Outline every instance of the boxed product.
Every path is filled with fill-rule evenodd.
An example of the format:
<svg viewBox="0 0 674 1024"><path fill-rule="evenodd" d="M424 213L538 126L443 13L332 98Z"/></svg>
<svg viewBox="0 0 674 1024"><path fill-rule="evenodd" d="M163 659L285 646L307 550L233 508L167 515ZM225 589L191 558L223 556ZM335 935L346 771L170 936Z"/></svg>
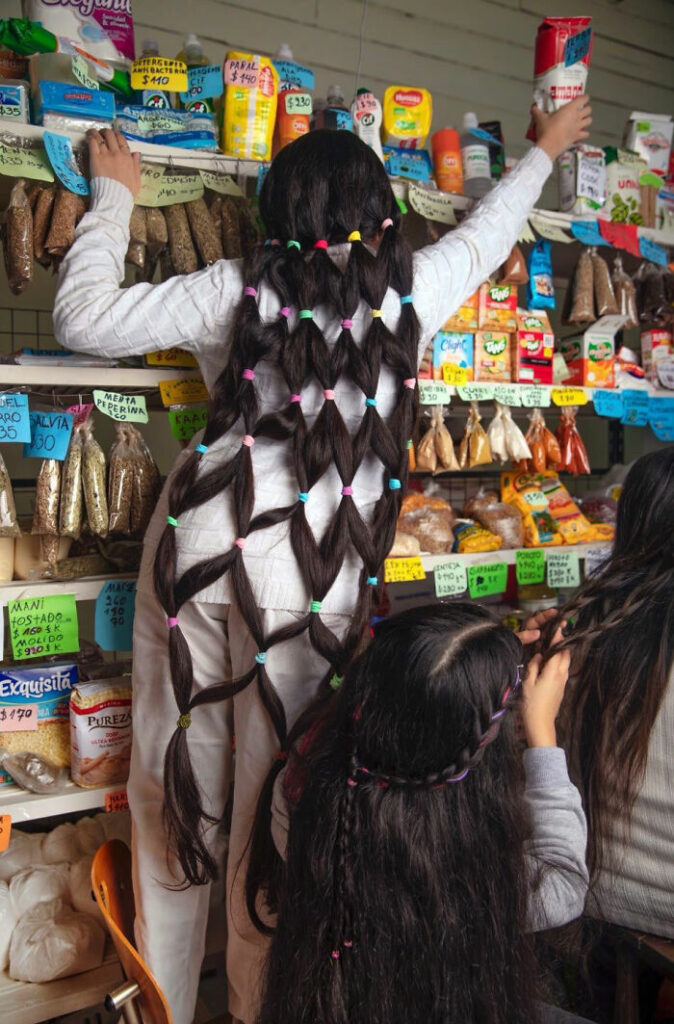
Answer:
<svg viewBox="0 0 674 1024"><path fill-rule="evenodd" d="M385 146L408 149L423 149L431 128L433 107L431 94L425 88L411 88L393 85L385 90L382 108L382 141Z"/></svg>
<svg viewBox="0 0 674 1024"><path fill-rule="evenodd" d="M115 114L115 101L112 93L97 89L87 89L83 85L41 80L34 94L34 107L35 119L38 124L44 124L46 115L53 114L79 119L84 118L105 126L111 123Z"/></svg>
<svg viewBox="0 0 674 1024"><path fill-rule="evenodd" d="M552 113L584 92L592 53L593 34L590 17L572 17L568 18L546 17L538 29L535 50L533 102L547 113ZM536 140L533 123L527 135L532 141Z"/></svg>
<svg viewBox="0 0 674 1024"><path fill-rule="evenodd" d="M501 331L514 332L517 328L517 286L513 284L495 284L491 282L487 282L479 288L479 308L478 315L480 331Z"/></svg>
<svg viewBox="0 0 674 1024"><path fill-rule="evenodd" d="M674 123L670 115L661 114L657 115L639 112L632 112L626 126L623 142L625 148L636 153L648 163L648 169L664 178L667 173L674 129Z"/></svg>
<svg viewBox="0 0 674 1024"><path fill-rule="evenodd" d="M59 767L67 767L70 763L69 714L69 702L72 689L78 682L78 668L73 662L56 664L34 664L24 667L11 667L0 670L0 745L12 753L33 752L41 755ZM34 706L37 710L37 728L26 731L2 731L2 723L20 719L25 713L25 709ZM8 775L0 775L0 783L12 782Z"/></svg>
<svg viewBox="0 0 674 1024"><path fill-rule="evenodd" d="M648 169L647 163L637 155L626 150L613 147L605 147L606 167L606 203L599 212L600 218L620 223L641 224L643 220L641 212L641 193L640 178Z"/></svg>
<svg viewBox="0 0 674 1024"><path fill-rule="evenodd" d="M443 380L443 365L449 364L466 369L468 381L472 381L474 377L474 333L460 333L441 330L435 336L433 340L433 378L437 380Z"/></svg>
<svg viewBox="0 0 674 1024"><path fill-rule="evenodd" d="M70 701L71 772L74 783L84 787L94 787L102 785L124 783L128 778L131 750L132 698L131 683L128 677L77 684L72 690Z"/></svg>
<svg viewBox="0 0 674 1024"><path fill-rule="evenodd" d="M615 386L615 335L624 322L624 317L609 315L602 318L588 328L583 335L564 339L559 344L570 375L564 382L571 386L585 386L595 388L611 388Z"/></svg>
<svg viewBox="0 0 674 1024"><path fill-rule="evenodd" d="M85 0L57 0L22 0L23 16L40 24L55 35L68 39L102 60L115 61L133 60L135 56L131 0Z"/></svg>
<svg viewBox="0 0 674 1024"><path fill-rule="evenodd" d="M479 291L476 291L472 296L468 297L444 325L443 330L448 331L458 332L477 331L479 324L479 317L478 313L479 305Z"/></svg>
<svg viewBox="0 0 674 1024"><path fill-rule="evenodd" d="M606 203L606 169L605 154L603 150L589 145L578 144L562 154L558 161L559 206L561 211L568 212L579 216L595 214Z"/></svg>
<svg viewBox="0 0 674 1024"><path fill-rule="evenodd" d="M478 331L475 336L474 365L474 379L478 381L512 381L513 360L514 335L510 333L501 331L492 332Z"/></svg>
<svg viewBox="0 0 674 1024"><path fill-rule="evenodd" d="M647 379L654 383L658 384L657 369L658 362L674 354L674 348L672 331L667 329L655 328L642 332L641 338L642 365Z"/></svg>
<svg viewBox="0 0 674 1024"><path fill-rule="evenodd" d="M15 123L29 124L29 100L27 83L22 81L0 78L0 120L6 120Z"/></svg>
<svg viewBox="0 0 674 1024"><path fill-rule="evenodd" d="M554 336L546 313L542 311L518 313L516 380L521 383L553 385L553 370Z"/></svg>

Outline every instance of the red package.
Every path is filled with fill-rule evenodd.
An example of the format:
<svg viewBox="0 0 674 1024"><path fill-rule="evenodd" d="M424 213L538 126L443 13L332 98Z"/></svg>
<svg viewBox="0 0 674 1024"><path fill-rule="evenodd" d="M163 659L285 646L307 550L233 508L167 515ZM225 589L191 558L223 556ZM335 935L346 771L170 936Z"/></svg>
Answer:
<svg viewBox="0 0 674 1024"><path fill-rule="evenodd" d="M579 432L576 423L577 408L570 406L562 408L560 422L557 432L557 436L561 451L562 463L558 466L559 470L568 472L575 476L582 474L590 474L591 471L586 449Z"/></svg>
<svg viewBox="0 0 674 1024"><path fill-rule="evenodd" d="M548 16L538 28L535 51L534 84L534 101L545 113L552 113L584 92L592 53L593 36L590 17L557 18ZM527 133L527 138L536 142L535 126L532 122Z"/></svg>

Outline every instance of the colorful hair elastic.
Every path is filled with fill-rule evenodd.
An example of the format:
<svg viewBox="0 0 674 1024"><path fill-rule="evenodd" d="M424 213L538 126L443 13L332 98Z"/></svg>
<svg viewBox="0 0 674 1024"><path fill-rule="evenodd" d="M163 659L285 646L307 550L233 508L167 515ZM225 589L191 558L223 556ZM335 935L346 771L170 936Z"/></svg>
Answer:
<svg viewBox="0 0 674 1024"><path fill-rule="evenodd" d="M289 317L290 313L290 307L284 306L280 308L280 316L281 316L287 319Z"/></svg>
<svg viewBox="0 0 674 1024"><path fill-rule="evenodd" d="M348 236L347 242L352 243L356 241L362 241L361 235L360 231L356 230L351 232Z"/></svg>
<svg viewBox="0 0 674 1024"><path fill-rule="evenodd" d="M289 398L289 402L292 404L293 403L301 403L302 399L302 395L300 394L291 394Z"/></svg>
<svg viewBox="0 0 674 1024"><path fill-rule="evenodd" d="M251 286L244 287L244 296L248 296L253 298L257 297L257 289Z"/></svg>
<svg viewBox="0 0 674 1024"><path fill-rule="evenodd" d="M403 381L404 387L409 389L414 390L416 386L416 378L408 378Z"/></svg>
<svg viewBox="0 0 674 1024"><path fill-rule="evenodd" d="M300 502L305 503L307 503L309 495L308 492L298 492L297 494L297 498Z"/></svg>
<svg viewBox="0 0 674 1024"><path fill-rule="evenodd" d="M255 381L255 372L251 369L245 368L241 374L241 378L248 381Z"/></svg>
<svg viewBox="0 0 674 1024"><path fill-rule="evenodd" d="M397 490L401 488L401 481L396 478L391 478L389 481L389 489L392 491Z"/></svg>
<svg viewBox="0 0 674 1024"><path fill-rule="evenodd" d="M372 407L375 408L377 407L377 400L374 398L369 397L365 399L366 406Z"/></svg>
<svg viewBox="0 0 674 1024"><path fill-rule="evenodd" d="M381 318L383 314L381 309L371 309L371 314L373 318Z"/></svg>
<svg viewBox="0 0 674 1024"><path fill-rule="evenodd" d="M294 247L301 252L301 245L299 241L291 239L287 241L286 246L289 249Z"/></svg>
<svg viewBox="0 0 674 1024"><path fill-rule="evenodd" d="M242 437L242 445L251 448L255 445L255 438L251 435L247 434Z"/></svg>
<svg viewBox="0 0 674 1024"><path fill-rule="evenodd" d="M267 657L267 653L263 651L258 651L255 656L255 660L257 664L262 665L266 664Z"/></svg>
<svg viewBox="0 0 674 1024"><path fill-rule="evenodd" d="M191 724L191 714L192 713L188 712L180 715L177 721L177 727L183 729L188 729Z"/></svg>
<svg viewBox="0 0 674 1024"><path fill-rule="evenodd" d="M335 691L340 688L344 681L344 677L334 673L329 682L330 688Z"/></svg>
<svg viewBox="0 0 674 1024"><path fill-rule="evenodd" d="M401 305L412 304L413 302L413 296L411 295L400 296L400 301Z"/></svg>
<svg viewBox="0 0 674 1024"><path fill-rule="evenodd" d="M195 448L195 452L203 455L207 452L208 448L206 445L199 443Z"/></svg>
<svg viewBox="0 0 674 1024"><path fill-rule="evenodd" d="M178 626L179 622L178 617L167 617L167 625L170 630Z"/></svg>
<svg viewBox="0 0 674 1024"><path fill-rule="evenodd" d="M342 329L347 330L351 330L353 326L353 319L346 318L341 321L341 325Z"/></svg>
<svg viewBox="0 0 674 1024"><path fill-rule="evenodd" d="M310 604L310 613L320 613L322 606L322 602L317 600L312 600Z"/></svg>
<svg viewBox="0 0 674 1024"><path fill-rule="evenodd" d="M234 544L236 546L241 550L243 550L245 546L246 542L246 538L240 537L235 539Z"/></svg>
<svg viewBox="0 0 674 1024"><path fill-rule="evenodd" d="M301 320L306 319L313 319L313 311L309 309L300 309L297 317Z"/></svg>
<svg viewBox="0 0 674 1024"><path fill-rule="evenodd" d="M388 228L393 226L393 221L389 216L382 221L381 226L381 230L384 231Z"/></svg>
<svg viewBox="0 0 674 1024"><path fill-rule="evenodd" d="M169 514L166 518L167 524L175 528L179 527L179 523L177 519L170 515Z"/></svg>
<svg viewBox="0 0 674 1024"><path fill-rule="evenodd" d="M353 496L353 487L351 486L343 486L341 492L342 496Z"/></svg>
<svg viewBox="0 0 674 1024"><path fill-rule="evenodd" d="M318 239L314 244L313 248L318 249L327 250L329 242L325 239Z"/></svg>
<svg viewBox="0 0 674 1024"><path fill-rule="evenodd" d="M376 576L368 576L366 581L368 585L373 586L377 586L378 584L378 577Z"/></svg>
<svg viewBox="0 0 674 1024"><path fill-rule="evenodd" d="M323 395L326 401L331 401L335 399L335 391L331 389L326 389L323 391Z"/></svg>
<svg viewBox="0 0 674 1024"><path fill-rule="evenodd" d="M412 439L408 439L408 440L406 443L406 449L409 451L412 447L413 442Z"/></svg>

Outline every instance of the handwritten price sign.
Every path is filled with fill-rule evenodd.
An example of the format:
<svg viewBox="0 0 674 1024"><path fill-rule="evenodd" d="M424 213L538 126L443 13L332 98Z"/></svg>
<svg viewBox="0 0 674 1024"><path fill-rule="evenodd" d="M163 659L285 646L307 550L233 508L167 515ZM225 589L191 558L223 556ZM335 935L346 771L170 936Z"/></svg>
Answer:
<svg viewBox="0 0 674 1024"><path fill-rule="evenodd" d="M95 640L104 651L130 651L133 646L133 622L135 609L136 581L111 581L105 584L96 601L95 618Z"/></svg>
<svg viewBox="0 0 674 1024"><path fill-rule="evenodd" d="M130 84L132 88L139 91L150 88L160 88L178 92L185 92L188 88L188 72L187 65L182 61L156 56L146 56L133 61L130 71Z"/></svg>
<svg viewBox="0 0 674 1024"><path fill-rule="evenodd" d="M479 566L468 567L467 574L470 597L474 599L492 595L504 593L507 587L508 567L506 563L490 563Z"/></svg>
<svg viewBox="0 0 674 1024"><path fill-rule="evenodd" d="M390 558L385 560L385 583L407 582L425 579L425 572L420 557L399 558Z"/></svg>
<svg viewBox="0 0 674 1024"><path fill-rule="evenodd" d="M79 651L79 634L76 601L74 595L57 595L30 599L10 601L7 606L13 655L18 660L75 652Z"/></svg>
<svg viewBox="0 0 674 1024"><path fill-rule="evenodd" d="M38 720L37 705L27 705L22 707L12 706L0 706L0 732L18 732L35 731L38 727Z"/></svg>

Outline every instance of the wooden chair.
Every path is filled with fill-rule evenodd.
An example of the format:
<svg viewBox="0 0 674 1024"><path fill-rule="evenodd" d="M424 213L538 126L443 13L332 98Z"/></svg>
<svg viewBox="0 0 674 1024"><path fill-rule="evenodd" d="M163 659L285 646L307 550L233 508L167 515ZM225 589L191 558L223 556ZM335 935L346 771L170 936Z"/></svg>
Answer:
<svg viewBox="0 0 674 1024"><path fill-rule="evenodd" d="M654 936L638 931L612 925L608 932L616 950L617 982L614 1009L614 1024L639 1024L639 1003L638 978L640 965L647 965L664 979L674 980L674 941Z"/></svg>
<svg viewBox="0 0 674 1024"><path fill-rule="evenodd" d="M170 1009L158 984L134 945L135 906L132 885L131 854L127 845L119 840L110 840L99 848L93 860L91 878L94 895L116 949L126 981L106 997L106 1008L111 1012L121 1012L126 1024L173 1024ZM227 1015L210 1022L210 1024L227 1024L232 1019Z"/></svg>

